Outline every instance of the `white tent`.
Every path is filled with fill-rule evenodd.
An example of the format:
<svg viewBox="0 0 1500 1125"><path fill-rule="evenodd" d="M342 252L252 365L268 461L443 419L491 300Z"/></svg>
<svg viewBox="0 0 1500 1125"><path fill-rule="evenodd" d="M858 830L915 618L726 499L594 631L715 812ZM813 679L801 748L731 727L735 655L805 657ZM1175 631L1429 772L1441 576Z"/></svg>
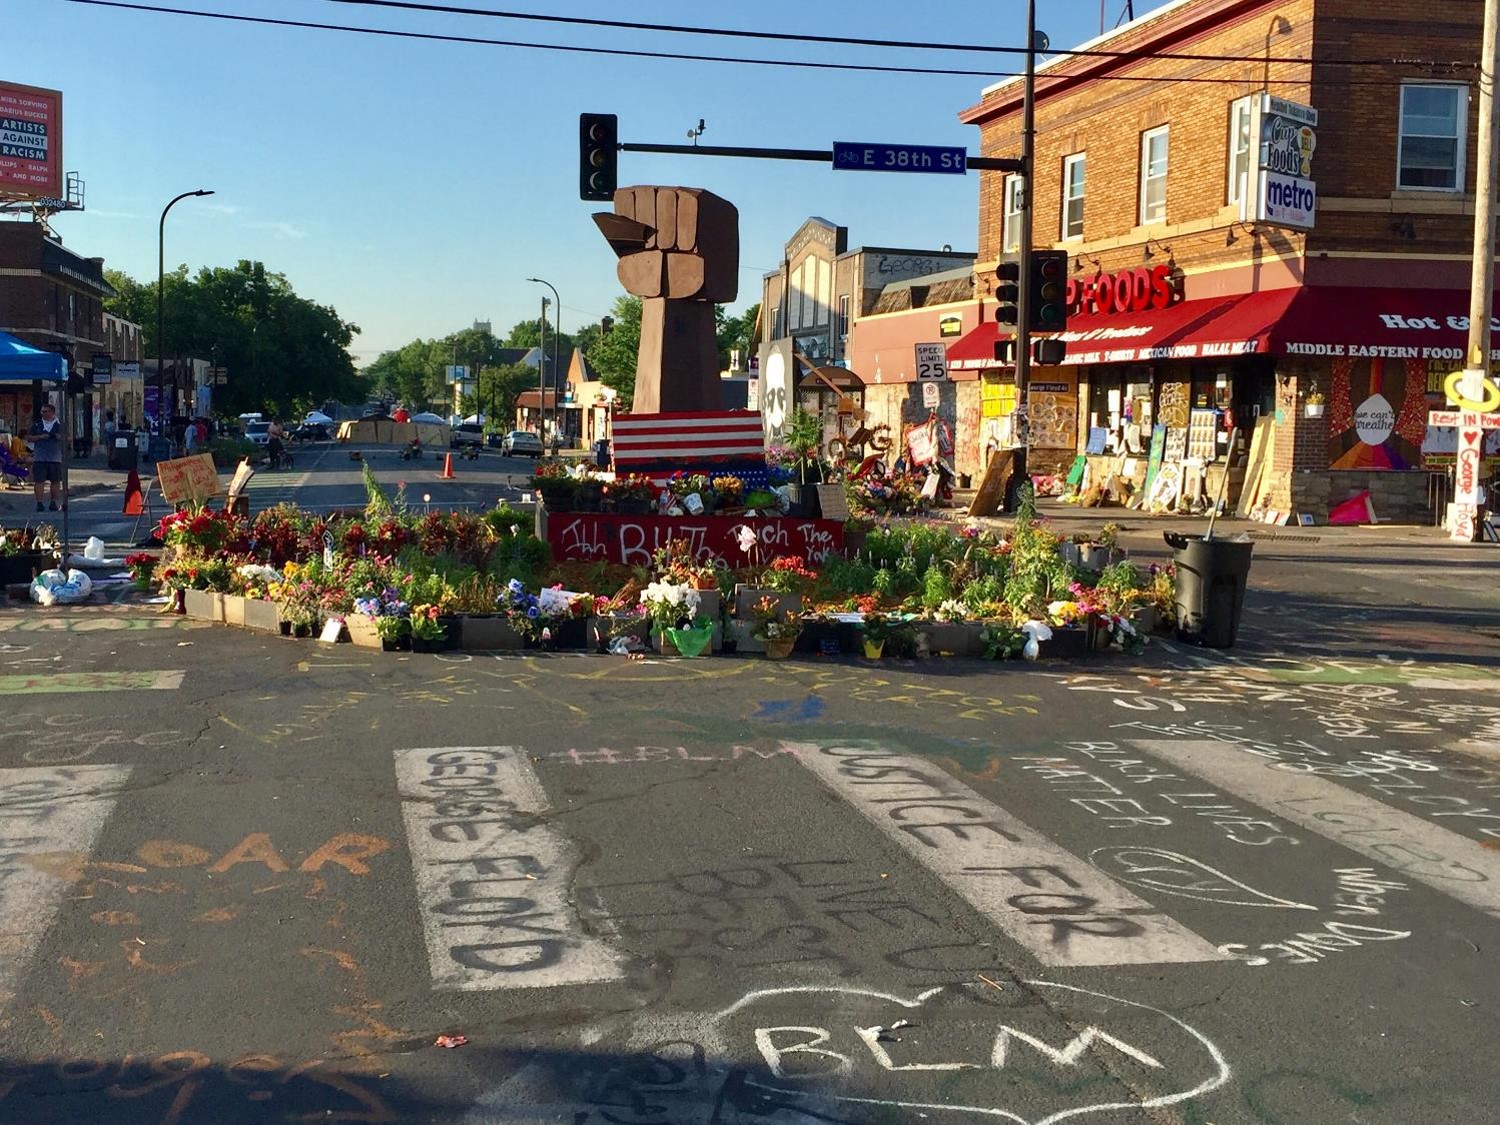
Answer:
<svg viewBox="0 0 1500 1125"><path fill-rule="evenodd" d="M417 423L437 424L444 425L448 424L446 419L436 414L429 412L423 412L411 415L410 422Z"/></svg>
<svg viewBox="0 0 1500 1125"><path fill-rule="evenodd" d="M322 425L326 426L334 424L334 419L319 411L314 410L309 412L303 420L303 424L310 425Z"/></svg>

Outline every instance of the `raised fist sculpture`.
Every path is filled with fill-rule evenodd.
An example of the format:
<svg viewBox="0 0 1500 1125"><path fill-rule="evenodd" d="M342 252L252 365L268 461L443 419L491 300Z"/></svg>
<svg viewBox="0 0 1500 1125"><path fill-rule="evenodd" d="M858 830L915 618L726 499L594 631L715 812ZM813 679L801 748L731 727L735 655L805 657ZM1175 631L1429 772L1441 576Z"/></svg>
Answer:
<svg viewBox="0 0 1500 1125"><path fill-rule="evenodd" d="M615 192L614 213L597 213L593 218L620 259L616 272L626 291L642 299L642 327L632 410L636 413L715 411L722 409L714 306L736 298L738 277L738 214L733 204L705 190L675 187L638 186L619 189Z"/></svg>

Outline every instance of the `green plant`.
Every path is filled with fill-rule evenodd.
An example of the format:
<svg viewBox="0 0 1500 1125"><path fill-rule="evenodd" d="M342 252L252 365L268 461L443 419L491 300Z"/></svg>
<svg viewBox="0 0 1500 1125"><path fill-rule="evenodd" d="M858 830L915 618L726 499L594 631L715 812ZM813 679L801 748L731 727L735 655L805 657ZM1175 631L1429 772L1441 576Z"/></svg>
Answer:
<svg viewBox="0 0 1500 1125"><path fill-rule="evenodd" d="M1118 536L1121 529L1118 523L1109 522L1103 525L1098 534L1092 537L1092 542L1099 547L1112 550L1118 546Z"/></svg>
<svg viewBox="0 0 1500 1125"><path fill-rule="evenodd" d="M365 509L366 520L376 522L392 518L395 514L395 509L390 499L376 479L373 469L369 461L363 461L362 466L362 476L367 498Z"/></svg>
<svg viewBox="0 0 1500 1125"><path fill-rule="evenodd" d="M759 640L775 640L798 637L802 630L802 615L795 613L783 612L779 599L766 596L750 607L750 615L753 625L753 635Z"/></svg>
<svg viewBox="0 0 1500 1125"><path fill-rule="evenodd" d="M871 590L882 597L890 597L894 595L896 590L896 577L892 570L882 566L873 576L870 586Z"/></svg>
<svg viewBox="0 0 1500 1125"><path fill-rule="evenodd" d="M1029 480L1020 485L1017 490L1017 508L1015 522L1016 530L1030 527L1035 521L1037 516L1036 495L1034 487Z"/></svg>
<svg viewBox="0 0 1500 1125"><path fill-rule="evenodd" d="M396 641L410 634L410 622L409 618L402 616L381 615L374 618L376 632L380 639L387 641Z"/></svg>
<svg viewBox="0 0 1500 1125"><path fill-rule="evenodd" d="M1128 613L1130 608L1141 599L1146 585L1145 576L1127 559L1107 566L1101 571L1094 587L1097 598L1106 610L1113 613Z"/></svg>
<svg viewBox="0 0 1500 1125"><path fill-rule="evenodd" d="M431 604L414 604L410 621L410 627L412 638L430 641L441 640L446 637L446 626L439 621L439 606Z"/></svg>
<svg viewBox="0 0 1500 1125"><path fill-rule="evenodd" d="M945 568L935 558L928 566L923 575L922 582L923 589L922 596L923 605L928 609L934 609L953 596L952 584Z"/></svg>
<svg viewBox="0 0 1500 1125"><path fill-rule="evenodd" d="M981 640L985 647L984 658L990 660L1014 659L1019 657L1027 639L1026 635L1018 626L1002 623L994 623L985 627L981 633Z"/></svg>
<svg viewBox="0 0 1500 1125"><path fill-rule="evenodd" d="M1005 581L995 574L987 574L979 577L965 587L960 597L965 606L973 611L1005 601Z"/></svg>
<svg viewBox="0 0 1500 1125"><path fill-rule="evenodd" d="M847 559L837 556L831 556L823 562L820 577L821 584L832 594L847 596L864 594L871 591L877 572L873 565L857 558Z"/></svg>
<svg viewBox="0 0 1500 1125"><path fill-rule="evenodd" d="M511 506L504 500L498 506L483 513L481 519L495 535L511 535L533 524L534 517Z"/></svg>

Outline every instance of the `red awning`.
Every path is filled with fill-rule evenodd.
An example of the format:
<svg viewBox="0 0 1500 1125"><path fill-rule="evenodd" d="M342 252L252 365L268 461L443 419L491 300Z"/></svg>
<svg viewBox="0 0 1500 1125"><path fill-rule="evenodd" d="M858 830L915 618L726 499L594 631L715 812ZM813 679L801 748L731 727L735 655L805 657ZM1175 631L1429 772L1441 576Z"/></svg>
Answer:
<svg viewBox="0 0 1500 1125"><path fill-rule="evenodd" d="M1296 287L1249 294L1185 301L1164 309L1071 318L1071 329L1060 337L1068 343L1067 365L1138 363L1177 359L1210 359L1257 354L1368 357L1462 361L1466 349L1468 292L1463 290ZM949 367L960 371L1003 367L992 358L999 326L988 320L948 348Z"/></svg>

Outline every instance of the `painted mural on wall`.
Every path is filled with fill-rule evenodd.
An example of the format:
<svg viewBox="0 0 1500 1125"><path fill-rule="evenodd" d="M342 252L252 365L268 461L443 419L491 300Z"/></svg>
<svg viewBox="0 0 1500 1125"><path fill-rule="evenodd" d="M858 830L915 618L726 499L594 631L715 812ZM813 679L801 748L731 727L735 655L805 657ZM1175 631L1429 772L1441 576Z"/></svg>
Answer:
<svg viewBox="0 0 1500 1125"><path fill-rule="evenodd" d="M1330 465L1332 469L1400 471L1421 467L1421 447L1427 431L1427 365L1425 360L1353 359L1334 359L1328 400Z"/></svg>

